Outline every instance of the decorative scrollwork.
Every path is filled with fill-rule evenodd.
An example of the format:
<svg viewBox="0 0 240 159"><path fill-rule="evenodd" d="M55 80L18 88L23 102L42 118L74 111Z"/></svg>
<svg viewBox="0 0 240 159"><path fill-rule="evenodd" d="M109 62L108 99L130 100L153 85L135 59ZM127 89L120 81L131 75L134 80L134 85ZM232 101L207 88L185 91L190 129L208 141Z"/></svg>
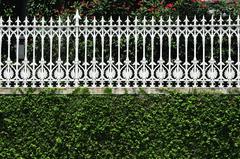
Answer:
<svg viewBox="0 0 240 159"><path fill-rule="evenodd" d="M146 66L143 66L139 71L139 77L142 79L147 79L148 78L150 73L149 72L149 71Z"/></svg>
<svg viewBox="0 0 240 159"><path fill-rule="evenodd" d="M156 77L161 80L164 80L162 79L166 78L167 73L165 69L161 66L156 70Z"/></svg>
<svg viewBox="0 0 240 159"><path fill-rule="evenodd" d="M89 76L91 79L95 79L99 78L99 73L100 75L98 68L95 66L93 66L89 71Z"/></svg>
<svg viewBox="0 0 240 159"><path fill-rule="evenodd" d="M194 80L196 80L200 78L201 74L201 73L200 69L196 66L194 66L190 71L190 77Z"/></svg>
<svg viewBox="0 0 240 159"><path fill-rule="evenodd" d="M24 66L20 71L20 77L25 80L29 79L31 76L31 70L26 66Z"/></svg>
<svg viewBox="0 0 240 159"><path fill-rule="evenodd" d="M122 75L124 79L128 80L132 78L133 74L133 70L128 66L126 66L122 71Z"/></svg>
<svg viewBox="0 0 240 159"><path fill-rule="evenodd" d="M207 73L207 77L211 79L212 80L216 79L218 75L218 73L217 69L213 66L212 66L208 69Z"/></svg>
<svg viewBox="0 0 240 159"><path fill-rule="evenodd" d="M173 71L173 77L178 80L182 78L183 76L183 70L178 66L176 66Z"/></svg>
<svg viewBox="0 0 240 159"><path fill-rule="evenodd" d="M10 80L11 79L14 77L14 71L11 66L7 66L3 71L3 78Z"/></svg>
<svg viewBox="0 0 240 159"><path fill-rule="evenodd" d="M47 78L48 77L48 73L47 69L43 66L39 67L39 69L37 71L37 77L41 80L43 80Z"/></svg>
<svg viewBox="0 0 240 159"><path fill-rule="evenodd" d="M77 66L73 67L72 68L70 71L70 74L71 78L75 79L79 79L83 76L83 72L82 69L81 69Z"/></svg>
<svg viewBox="0 0 240 159"><path fill-rule="evenodd" d="M59 66L60 67L58 67L54 70L54 74L53 72L55 78L59 80L64 78L65 73L63 69Z"/></svg>
<svg viewBox="0 0 240 159"><path fill-rule="evenodd" d="M228 67L224 70L224 75L226 79L231 80L236 76L235 70L230 66Z"/></svg>
<svg viewBox="0 0 240 159"><path fill-rule="evenodd" d="M116 75L116 71L114 67L110 65L106 70L105 73L107 78L110 79L114 79Z"/></svg>

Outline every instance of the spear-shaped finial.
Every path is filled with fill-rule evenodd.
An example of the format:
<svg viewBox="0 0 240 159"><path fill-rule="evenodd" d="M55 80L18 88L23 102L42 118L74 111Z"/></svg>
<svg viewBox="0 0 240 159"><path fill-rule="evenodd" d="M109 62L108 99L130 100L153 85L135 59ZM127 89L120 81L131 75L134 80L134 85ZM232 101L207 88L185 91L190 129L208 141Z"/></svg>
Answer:
<svg viewBox="0 0 240 159"><path fill-rule="evenodd" d="M16 22L17 26L19 26L21 22L18 16Z"/></svg>
<svg viewBox="0 0 240 159"><path fill-rule="evenodd" d="M212 14L210 21L212 26L213 25L214 25L215 20L213 15Z"/></svg>
<svg viewBox="0 0 240 159"><path fill-rule="evenodd" d="M163 21L164 23L163 18L164 17L160 16L160 21L159 19L160 25L163 25Z"/></svg>
<svg viewBox="0 0 240 159"><path fill-rule="evenodd" d="M184 20L186 26L187 24L188 26L189 21L188 17L186 16Z"/></svg>
<svg viewBox="0 0 240 159"><path fill-rule="evenodd" d="M32 21L34 27L35 26L37 25L37 21L35 15Z"/></svg>
<svg viewBox="0 0 240 159"><path fill-rule="evenodd" d="M120 27L122 21L119 15L117 22Z"/></svg>
<svg viewBox="0 0 240 159"><path fill-rule="evenodd" d="M237 21L237 25L240 25L240 16L238 14L236 21Z"/></svg>
<svg viewBox="0 0 240 159"><path fill-rule="evenodd" d="M138 25L139 20L138 20L137 16L135 16L134 23L136 25Z"/></svg>
<svg viewBox="0 0 240 159"><path fill-rule="evenodd" d="M45 17L42 17L41 22L42 26L44 26L45 22L46 22L44 18Z"/></svg>
<svg viewBox="0 0 240 159"><path fill-rule="evenodd" d="M53 27L53 24L54 22L52 17L51 16L49 22L51 27L52 25Z"/></svg>
<svg viewBox="0 0 240 159"><path fill-rule="evenodd" d="M85 17L84 21L85 25L88 25L88 21L89 23L88 17Z"/></svg>
<svg viewBox="0 0 240 159"><path fill-rule="evenodd" d="M75 23L75 25L79 25L79 22L81 18L79 14L79 12L80 11L76 10L76 13L74 17Z"/></svg>
<svg viewBox="0 0 240 159"><path fill-rule="evenodd" d="M224 24L223 23L223 20L222 15L220 15L219 20L218 20L220 25Z"/></svg>
<svg viewBox="0 0 240 159"><path fill-rule="evenodd" d="M25 17L24 23L26 27L28 25L29 21L27 17Z"/></svg>
<svg viewBox="0 0 240 159"><path fill-rule="evenodd" d="M178 15L176 21L176 22L179 27L181 21Z"/></svg>
<svg viewBox="0 0 240 159"><path fill-rule="evenodd" d="M170 16L169 15L167 22L168 20L168 25L171 25L172 20Z"/></svg>
<svg viewBox="0 0 240 159"><path fill-rule="evenodd" d="M3 25L3 21L4 22L2 18L2 16L0 16L0 25Z"/></svg>
<svg viewBox="0 0 240 159"><path fill-rule="evenodd" d="M12 22L12 21L10 17L10 15L7 21L8 25L10 26Z"/></svg>
<svg viewBox="0 0 240 159"><path fill-rule="evenodd" d="M129 16L128 15L126 21L125 21L127 26L129 26L130 22Z"/></svg>
<svg viewBox="0 0 240 159"><path fill-rule="evenodd" d="M97 21L95 15L93 18L93 22L92 20L94 26L96 26Z"/></svg>
<svg viewBox="0 0 240 159"><path fill-rule="evenodd" d="M69 26L71 21L70 20L69 16L67 16L67 21L66 19L67 26Z"/></svg>
<svg viewBox="0 0 240 159"><path fill-rule="evenodd" d="M142 21L144 26L146 25L147 21L145 16L144 16Z"/></svg>
<svg viewBox="0 0 240 159"><path fill-rule="evenodd" d="M62 21L60 15L58 18L58 25L61 26Z"/></svg>
<svg viewBox="0 0 240 159"><path fill-rule="evenodd" d="M105 22L106 22L103 16L101 17L101 21L100 21L103 26Z"/></svg>
<svg viewBox="0 0 240 159"><path fill-rule="evenodd" d="M201 20L203 26L204 24L205 26L206 20L204 14Z"/></svg>
<svg viewBox="0 0 240 159"><path fill-rule="evenodd" d="M194 25L196 26L198 21L196 17L196 16L195 14L193 21Z"/></svg>
<svg viewBox="0 0 240 159"><path fill-rule="evenodd" d="M233 20L232 21L230 14L229 17L227 21L228 21L228 25L232 25L231 24Z"/></svg>

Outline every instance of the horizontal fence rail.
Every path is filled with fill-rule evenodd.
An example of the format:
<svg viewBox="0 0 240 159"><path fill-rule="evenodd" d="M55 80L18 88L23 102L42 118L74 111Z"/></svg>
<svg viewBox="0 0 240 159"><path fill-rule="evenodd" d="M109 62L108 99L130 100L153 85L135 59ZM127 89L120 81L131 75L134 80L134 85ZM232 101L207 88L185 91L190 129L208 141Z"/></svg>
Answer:
<svg viewBox="0 0 240 159"><path fill-rule="evenodd" d="M60 18L55 21L51 18L48 22L43 18L38 21L34 18L31 22L26 18L22 23L18 18L14 23L10 18L6 21L0 18L0 83L1 87L77 87L81 86L88 87L194 87L240 87L240 18L230 19L232 18L213 17L207 21L204 17L200 19L195 18L191 20L172 19L154 18L147 20L145 17L141 20L137 18L133 19L127 18L123 21L119 18L118 20L109 19L81 18L77 10L75 17L64 20Z"/></svg>

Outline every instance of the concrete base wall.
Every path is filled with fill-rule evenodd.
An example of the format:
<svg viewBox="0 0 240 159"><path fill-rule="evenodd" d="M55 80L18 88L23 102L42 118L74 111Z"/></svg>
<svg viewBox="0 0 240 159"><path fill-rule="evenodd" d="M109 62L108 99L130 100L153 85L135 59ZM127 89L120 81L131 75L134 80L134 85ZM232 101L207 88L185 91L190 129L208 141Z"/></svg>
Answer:
<svg viewBox="0 0 240 159"><path fill-rule="evenodd" d="M43 93L48 94L146 94L168 94L172 92L182 93L187 94L196 94L200 93L211 94L240 94L240 88L86 88L81 87L77 88L0 88L0 95L22 94L39 94Z"/></svg>

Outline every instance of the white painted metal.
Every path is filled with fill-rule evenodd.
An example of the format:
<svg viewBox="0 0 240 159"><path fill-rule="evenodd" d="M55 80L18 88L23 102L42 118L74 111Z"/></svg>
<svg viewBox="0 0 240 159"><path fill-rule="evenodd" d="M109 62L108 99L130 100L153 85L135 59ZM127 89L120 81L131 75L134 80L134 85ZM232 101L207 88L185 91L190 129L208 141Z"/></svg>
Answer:
<svg viewBox="0 0 240 159"><path fill-rule="evenodd" d="M179 17L175 20L170 17L166 20L153 18L148 20L145 17L141 20L137 18L131 20L128 16L124 22L119 18L115 21L112 17L107 20L102 17L99 21L95 18L81 18L77 10L73 20L67 17L66 21L59 17L56 21L51 18L48 22L43 18L38 22L35 17L30 23L27 18L22 22L18 19L14 22L9 18L5 23L0 16L0 87L76 87L80 86L91 87L192 87L240 87L240 18L234 19L229 18L225 20L221 17L217 18L213 16L209 21L204 18L198 19L195 17L191 21L187 17L182 22ZM19 47L21 38L24 42L24 59L19 58Z"/></svg>

